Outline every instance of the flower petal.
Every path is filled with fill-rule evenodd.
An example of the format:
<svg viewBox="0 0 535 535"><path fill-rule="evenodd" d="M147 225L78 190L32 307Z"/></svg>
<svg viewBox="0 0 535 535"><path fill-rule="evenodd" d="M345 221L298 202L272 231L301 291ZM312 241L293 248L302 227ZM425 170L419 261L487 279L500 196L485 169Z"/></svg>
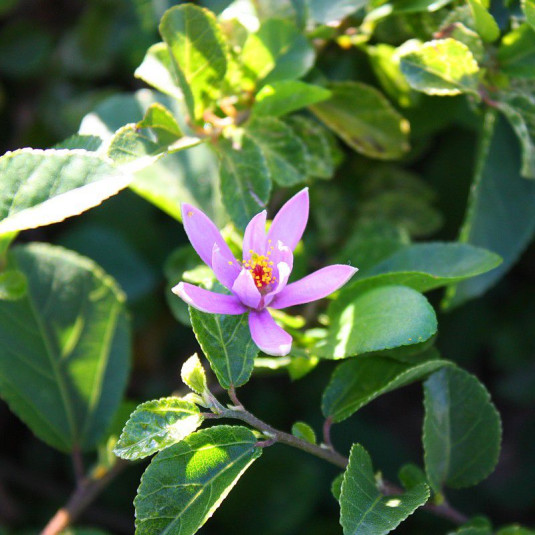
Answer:
<svg viewBox="0 0 535 535"><path fill-rule="evenodd" d="M235 315L242 314L248 310L235 296L215 293L187 283L180 282L177 286L173 287L172 291L181 298L188 304L201 311L209 313Z"/></svg>
<svg viewBox="0 0 535 535"><path fill-rule="evenodd" d="M301 238L307 223L309 210L309 201L308 188L304 188L284 204L279 211L274 219L267 236L275 245L279 240L293 251Z"/></svg>
<svg viewBox="0 0 535 535"><path fill-rule="evenodd" d="M253 276L249 270L242 268L232 287L232 291L245 306L255 309L258 308L262 296L254 282Z"/></svg>
<svg viewBox="0 0 535 535"><path fill-rule="evenodd" d="M250 250L260 255L264 255L266 250L267 238L265 229L266 225L266 212L265 210L252 218L245 230L243 242L243 260L248 260L251 256Z"/></svg>
<svg viewBox="0 0 535 535"><path fill-rule="evenodd" d="M249 315L249 325L252 338L256 345L266 354L277 356L285 356L291 351L292 337L275 323L268 310L265 309L260 311L251 311Z"/></svg>
<svg viewBox="0 0 535 535"><path fill-rule="evenodd" d="M285 263L281 262L277 265L278 279L276 287L274 288L263 297L263 306L269 306L273 299L275 295L282 291L287 284L288 279L291 272L291 267Z"/></svg>
<svg viewBox="0 0 535 535"><path fill-rule="evenodd" d="M236 261L232 253L215 225L202 211L187 203L182 203L182 218L185 231L192 245L200 257L208 266L212 267L212 256L214 244L218 245L221 255L228 261Z"/></svg>
<svg viewBox="0 0 535 535"><path fill-rule="evenodd" d="M269 244L269 248L268 255L271 261L273 261L275 266L278 266L279 263L284 263L288 265L290 269L290 273L293 268L293 255L292 251L289 247L282 243L279 239L275 244Z"/></svg>
<svg viewBox="0 0 535 535"><path fill-rule="evenodd" d="M241 266L239 262L234 259L230 260L222 255L218 245L214 244L212 256L212 269L219 282L227 288L231 290L233 285L241 270Z"/></svg>
<svg viewBox="0 0 535 535"><path fill-rule="evenodd" d="M358 270L352 266L338 264L325 267L299 280L288 285L279 293L274 298L270 306L273 308L280 309L317 300L327 296L345 284Z"/></svg>

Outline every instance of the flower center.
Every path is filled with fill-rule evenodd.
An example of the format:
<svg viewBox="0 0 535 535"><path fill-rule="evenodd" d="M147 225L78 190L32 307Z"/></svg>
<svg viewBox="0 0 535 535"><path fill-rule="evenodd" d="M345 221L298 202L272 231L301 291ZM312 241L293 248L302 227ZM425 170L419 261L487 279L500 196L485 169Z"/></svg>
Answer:
<svg viewBox="0 0 535 535"><path fill-rule="evenodd" d="M268 251L267 255L259 255L251 250L250 249L251 258L243 263L243 267L250 271L253 277L254 282L258 289L262 290L276 281L276 279L273 275L273 262L268 258L272 250Z"/></svg>

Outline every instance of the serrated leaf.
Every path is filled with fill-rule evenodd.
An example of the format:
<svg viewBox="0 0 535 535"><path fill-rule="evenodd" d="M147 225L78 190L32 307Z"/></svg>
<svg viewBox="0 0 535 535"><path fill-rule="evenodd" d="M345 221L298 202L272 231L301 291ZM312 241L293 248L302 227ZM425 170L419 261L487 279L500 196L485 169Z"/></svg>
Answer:
<svg viewBox="0 0 535 535"><path fill-rule="evenodd" d="M254 104L252 108L252 114L258 117L278 117L327 99L331 96L331 92L323 87L310 84L296 80L283 80L266 85L256 94Z"/></svg>
<svg viewBox="0 0 535 535"><path fill-rule="evenodd" d="M241 147L233 148L231 140L220 140L218 147L220 158L220 183L223 205L234 222L240 229L244 229L253 216L264 209L268 200L271 187L270 175L265 156L259 146L248 136L243 136Z"/></svg>
<svg viewBox="0 0 535 535"><path fill-rule="evenodd" d="M401 157L409 149L408 134L410 129L409 124L392 106L381 93L371 86L357 82L335 82L328 87L332 92L332 97L327 101L311 106L311 110L335 133L339 136L353 149L367 156L382 159L393 159Z"/></svg>
<svg viewBox="0 0 535 535"><path fill-rule="evenodd" d="M526 20L534 30L535 28L535 0L521 0L521 5L523 10L526 17Z"/></svg>
<svg viewBox="0 0 535 535"><path fill-rule="evenodd" d="M500 44L497 55L501 71L511 76L527 78L535 78L535 31L529 24L522 24L504 36Z"/></svg>
<svg viewBox="0 0 535 535"><path fill-rule="evenodd" d="M302 35L294 24L287 20L271 18L265 21L257 32L249 35L244 44L241 56L245 78L249 80L253 85L261 81L265 83L273 83L277 81L297 79L306 73L313 65L315 58L314 49L307 39Z"/></svg>
<svg viewBox="0 0 535 535"><path fill-rule="evenodd" d="M413 365L373 355L375 356L363 356L345 361L336 368L322 397L322 411L325 417L331 418L333 422L340 422L348 418L361 408L380 396L428 376L429 374L450 363L444 360L431 360Z"/></svg>
<svg viewBox="0 0 535 535"><path fill-rule="evenodd" d="M461 369L448 367L434 373L424 384L424 400L425 414L423 432L424 455L426 472L432 488L438 492L445 486L459 488L475 485L490 474L498 461L501 437L501 424L499 414L490 399L490 395L476 377Z"/></svg>
<svg viewBox="0 0 535 535"><path fill-rule="evenodd" d="M341 510L340 521L343 528L344 535L385 535L395 528L418 508L426 503L430 495L428 486L422 483L402 494L385 496L377 489L370 456L360 444L354 444L351 449L349 463L344 476L340 497L340 506Z"/></svg>
<svg viewBox="0 0 535 535"><path fill-rule="evenodd" d="M116 194L127 186L131 180L130 176L121 174L110 163L94 153L81 150L55 150L22 149L7 153L0 158L0 174L2 178L0 186L0 234L33 228L58 222L98 205L104 200Z"/></svg>
<svg viewBox="0 0 535 535"><path fill-rule="evenodd" d="M437 320L433 309L423 295L407 287L401 286L386 286L373 289L361 294L355 299L346 299L342 294L330 304L328 313L331 323L326 339L318 348L318 356L325 358L336 359L359 355L365 353L421 343L435 334L437 327Z"/></svg>
<svg viewBox="0 0 535 535"><path fill-rule="evenodd" d="M294 423L292 427L292 434L296 437L306 441L312 444L316 444L316 435L312 427L304 422L298 422Z"/></svg>
<svg viewBox="0 0 535 535"><path fill-rule="evenodd" d="M503 118L497 117L494 111L487 113L484 129L477 156L477 164L467 210L459 241L492 250L503 258L502 264L490 272L460 283L449 288L445 306L456 306L469 299L481 294L494 284L507 272L530 241L535 230L535 182L522 179L520 175L520 151L514 134Z"/></svg>
<svg viewBox="0 0 535 535"><path fill-rule="evenodd" d="M294 133L292 129L283 122L273 117L259 117L250 121L245 128L245 132L261 150L266 162L272 180L283 186L292 186L305 181L307 172L306 151L304 144Z"/></svg>
<svg viewBox="0 0 535 535"><path fill-rule="evenodd" d="M334 173L335 167L333 152L331 145L332 134L317 121L302 116L296 115L285 119L285 122L289 125L304 144L305 148L305 156L307 168L307 175L309 176L327 179L331 178Z"/></svg>
<svg viewBox="0 0 535 535"><path fill-rule="evenodd" d="M135 72L135 76L141 79L159 91L177 99L182 100L184 97L179 85L175 80L171 55L170 51L165 43L161 42L153 45L148 49L142 62Z"/></svg>
<svg viewBox="0 0 535 535"><path fill-rule="evenodd" d="M11 408L32 430L38 437L57 449L68 451L75 447L87 450L95 447L107 429L121 400L128 374L130 353L129 324L125 308L125 298L112 279L90 260L62 248L43 244L34 244L14 248L9 258L9 269L19 269L27 277L28 289L24 297L12 302L0 301L0 348L0 392Z"/></svg>
<svg viewBox="0 0 535 535"><path fill-rule="evenodd" d="M249 329L247 315L234 316L203 313L189 306L191 322L195 335L217 378L222 387L226 389L243 385L248 381L254 367L254 359L258 353L258 349L252 340Z"/></svg>
<svg viewBox="0 0 535 535"><path fill-rule="evenodd" d="M400 54L400 65L401 71L412 88L430 95L451 96L463 93L478 95L479 75L479 67L470 49L464 44L451 38L429 41L413 47Z"/></svg>
<svg viewBox="0 0 535 535"><path fill-rule="evenodd" d="M468 0L474 19L475 26L478 33L482 38L485 41L490 43L496 40L500 35L500 30L494 18L483 5L480 0Z"/></svg>
<svg viewBox="0 0 535 535"><path fill-rule="evenodd" d="M218 94L219 87L224 79L227 67L227 47L214 15L211 11L191 4L183 4L169 9L163 16L159 27L162 37L170 49L176 80L182 91L189 111L193 120L201 120L203 111L210 106Z"/></svg>
<svg viewBox="0 0 535 535"><path fill-rule="evenodd" d="M522 154L522 162L521 173L525 178L535 179L535 99L533 95L516 92L503 93L500 100L497 104L497 108L504 114L513 128L517 136L521 146Z"/></svg>
<svg viewBox="0 0 535 535"><path fill-rule="evenodd" d="M484 249L461 243L451 243L430 242L411 245L401 249L369 270L355 282L340 291L345 296L356 296L367 289L383 285L400 284L422 292L428 291L486 273L500 265L502 259L496 254Z"/></svg>
<svg viewBox="0 0 535 535"><path fill-rule="evenodd" d="M173 445L179 442L192 433L201 425L204 419L196 405L176 397L169 397L145 402L137 407L128 420L114 449L115 454L124 459L135 460L144 458Z"/></svg>
<svg viewBox="0 0 535 535"><path fill-rule="evenodd" d="M155 457L143 475L134 503L136 511L136 535L151 535L164 532L169 535L193 535L213 514L251 463L261 455L262 449L255 446L257 439L249 429L237 426L218 426L196 432L177 444L166 449Z"/></svg>
<svg viewBox="0 0 535 535"><path fill-rule="evenodd" d="M197 354L195 353L184 363L181 369L181 377L183 382L191 389L195 392L200 395L204 394L207 390L207 384L205 372Z"/></svg>
<svg viewBox="0 0 535 535"><path fill-rule="evenodd" d="M0 273L0 300L5 300L9 301L13 300L17 300L21 298L26 294L27 288L27 281L25 276L21 271L15 270L8 270Z"/></svg>

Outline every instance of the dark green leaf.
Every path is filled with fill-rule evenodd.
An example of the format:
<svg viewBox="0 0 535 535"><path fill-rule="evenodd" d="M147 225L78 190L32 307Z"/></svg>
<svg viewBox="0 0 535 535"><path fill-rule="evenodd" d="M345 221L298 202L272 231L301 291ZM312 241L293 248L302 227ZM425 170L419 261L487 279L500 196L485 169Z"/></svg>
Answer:
<svg viewBox="0 0 535 535"><path fill-rule="evenodd" d="M520 156L517 139L503 118L497 119L494 112L490 112L485 119L485 128L478 154L478 162L469 200L468 209L460 236L460 241L491 250L500 255L504 261L499 267L488 273L458 284L448 291L447 306L455 306L481 294L490 287L507 272L530 241L535 230L535 183L523 179L520 175Z"/></svg>
<svg viewBox="0 0 535 535"><path fill-rule="evenodd" d="M356 281L342 290L344 296L356 296L364 290L382 285L399 284L424 292L485 273L497 267L501 262L500 257L492 252L463 243L448 243L430 242L415 244L401 249L385 260L376 265Z"/></svg>
<svg viewBox="0 0 535 535"><path fill-rule="evenodd" d="M12 302L0 301L0 339L0 391L13 411L28 425L37 436L52 446L66 452L76 447L91 449L99 442L111 421L122 397L129 369L129 325L124 304L124 297L111 278L90 260L61 248L42 244L15 248L9 261L10 268L20 270L27 278L28 290L23 298Z"/></svg>
<svg viewBox="0 0 535 535"><path fill-rule="evenodd" d="M370 157L384 159L393 159L401 157L409 148L408 138L409 124L392 106L381 93L372 87L358 82L337 82L328 86L332 91L332 98L311 107L312 111L332 130L344 140L350 147Z"/></svg>
<svg viewBox="0 0 535 535"><path fill-rule="evenodd" d="M240 229L244 229L251 218L266 207L271 187L270 176L265 156L259 146L248 136L243 136L241 148L234 148L230 140L221 140L218 144L219 154L221 158L220 173L221 194L225 208L233 220Z"/></svg>
<svg viewBox="0 0 535 535"><path fill-rule="evenodd" d="M418 466L414 464L408 463L401 467L398 474L398 478L401 482L405 489L409 490L422 483L427 483L425 472Z"/></svg>
<svg viewBox="0 0 535 535"><path fill-rule="evenodd" d="M332 134L318 122L308 118L296 115L285 119L285 122L289 125L304 144L305 148L305 155L307 167L307 175L309 176L327 179L332 177L334 173L335 167L334 157L331 142Z"/></svg>
<svg viewBox="0 0 535 535"><path fill-rule="evenodd" d="M408 345L418 344L433 336L437 328L437 320L433 309L423 295L411 289L403 286L387 286L376 288L359 295L356 299L347 298L342 294L331 303L328 312L331 322L327 337L319 349L319 357L336 359Z"/></svg>
<svg viewBox="0 0 535 535"><path fill-rule="evenodd" d="M332 0L328 1L322 0L308 0L310 17L314 22L321 24L327 24L339 21L366 5L366 0Z"/></svg>
<svg viewBox="0 0 535 535"><path fill-rule="evenodd" d="M243 427L217 426L194 433L179 443L166 449L155 457L143 475L134 504L136 511L136 535L152 535L164 533L171 535L193 535L213 514L244 472L262 452L261 448L256 447L256 436L248 429Z"/></svg>
<svg viewBox="0 0 535 535"><path fill-rule="evenodd" d="M296 80L283 80L264 86L257 94L255 98L255 102L252 108L252 113L256 116L278 117L327 99L332 95L329 90L319 86L309 84Z"/></svg>
<svg viewBox="0 0 535 535"><path fill-rule="evenodd" d="M535 535L535 531L515 524L513 525L502 528L496 532L496 535Z"/></svg>
<svg viewBox="0 0 535 535"><path fill-rule="evenodd" d="M273 117L258 117L249 122L245 129L246 133L262 151L272 180L283 186L290 186L305 182L307 170L306 150L303 142L294 133L292 129L283 122Z"/></svg>
<svg viewBox="0 0 535 535"><path fill-rule="evenodd" d="M171 52L174 71L178 83L183 93L189 111L193 119L200 120L204 111L218 95L219 87L225 76L227 65L227 53L226 44L212 12L206 9L198 7L192 4L183 4L169 9L164 15L160 24L160 32Z"/></svg>
<svg viewBox="0 0 535 535"><path fill-rule="evenodd" d="M204 419L196 405L176 397L170 397L146 402L138 406L128 420L114 449L114 453L123 459L134 460L144 458L179 442L192 433L201 425Z"/></svg>
<svg viewBox="0 0 535 535"><path fill-rule="evenodd" d="M250 334L247 315L234 316L230 315L221 315L204 313L190 307L191 323L197 339L217 378L222 387L226 389L232 386L238 387L246 383L249 379L254 367L254 360L259 350L252 340Z"/></svg>
<svg viewBox="0 0 535 535"><path fill-rule="evenodd" d="M106 161L94 153L81 150L53 150L22 149L13 152L9 152L0 158L0 174L2 178L0 186L0 234L27 229L58 222L96 206L128 185L132 178L119 173Z"/></svg>
<svg viewBox="0 0 535 535"><path fill-rule="evenodd" d="M450 38L446 39L435 40L411 47L403 50L400 56L401 71L413 89L432 95L451 96L463 93L470 93L478 95L479 75L479 67L467 45Z"/></svg>
<svg viewBox="0 0 535 535"><path fill-rule="evenodd" d="M394 529L418 508L426 503L429 497L429 489L426 484L417 485L403 494L383 496L377 488L370 457L364 448L358 444L353 444L351 451L348 466L344 475L340 498L341 515L340 522L343 528L344 535L385 535Z"/></svg>
<svg viewBox="0 0 535 535"><path fill-rule="evenodd" d="M438 493L444 485L456 488L475 485L491 473L497 462L500 448L501 434L501 426L499 414L492 403L488 392L476 377L458 368L448 367L433 374L424 384L424 398L425 414L423 436L426 470L430 484Z"/></svg>
<svg viewBox="0 0 535 535"><path fill-rule="evenodd" d="M340 422L349 417L362 407L384 394L407 385L423 378L440 368L450 363L444 360L432 360L414 364L403 363L392 359L379 357L380 356L363 356L347 360L336 368L322 397L322 410L325 417L329 417L335 422Z"/></svg>

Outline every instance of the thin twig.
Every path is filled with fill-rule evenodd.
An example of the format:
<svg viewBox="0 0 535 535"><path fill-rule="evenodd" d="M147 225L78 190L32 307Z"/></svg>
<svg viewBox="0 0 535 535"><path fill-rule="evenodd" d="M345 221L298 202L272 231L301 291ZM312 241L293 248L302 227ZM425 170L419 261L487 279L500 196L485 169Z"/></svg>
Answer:
<svg viewBox="0 0 535 535"><path fill-rule="evenodd" d="M331 449L334 449L332 443L330 435L330 431L332 424L332 419L331 417L327 417L324 423L323 428L323 440L326 446L327 446Z"/></svg>

